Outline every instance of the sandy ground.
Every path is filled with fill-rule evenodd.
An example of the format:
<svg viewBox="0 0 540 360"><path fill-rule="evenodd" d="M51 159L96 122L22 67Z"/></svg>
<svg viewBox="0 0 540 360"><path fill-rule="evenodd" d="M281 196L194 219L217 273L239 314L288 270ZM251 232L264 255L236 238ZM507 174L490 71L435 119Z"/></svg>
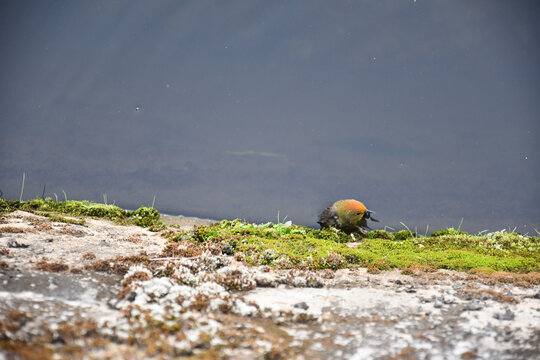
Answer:
<svg viewBox="0 0 540 360"><path fill-rule="evenodd" d="M396 271L369 274L363 269L310 272L245 266L239 257L226 256L210 248L202 254L171 259L162 253L167 241L158 234L133 226L121 226L105 220L86 219L85 225L55 222L38 215L19 211L2 216L0 222L0 321L0 359L16 358L22 346L44 346L62 359L75 351L79 358L99 359L147 358L161 354L166 358L205 355L209 358L263 359L540 359L540 286L520 287L510 284L487 285L469 278L466 274L447 271L409 276ZM166 216L165 221L187 230L207 220ZM189 248L182 245L186 255Z"/></svg>

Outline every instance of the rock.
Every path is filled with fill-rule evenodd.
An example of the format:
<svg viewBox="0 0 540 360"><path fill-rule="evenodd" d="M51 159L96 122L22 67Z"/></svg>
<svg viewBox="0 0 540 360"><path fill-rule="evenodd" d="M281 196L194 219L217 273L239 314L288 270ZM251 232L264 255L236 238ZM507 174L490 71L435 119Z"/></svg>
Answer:
<svg viewBox="0 0 540 360"><path fill-rule="evenodd" d="M444 304L448 305L452 305L457 303L456 302L454 299L450 298L445 298L445 296L443 295L440 296L436 299L440 301Z"/></svg>
<svg viewBox="0 0 540 360"><path fill-rule="evenodd" d="M318 279L314 277L308 277L307 281L307 285L308 287L317 288L321 288L324 286L323 282L322 282Z"/></svg>
<svg viewBox="0 0 540 360"><path fill-rule="evenodd" d="M484 307L476 300L474 300L467 304L464 310L467 311L477 311L482 309Z"/></svg>
<svg viewBox="0 0 540 360"><path fill-rule="evenodd" d="M504 313L495 313L493 316L495 319L508 321L512 320L516 317L515 316L514 312L507 308L506 308Z"/></svg>
<svg viewBox="0 0 540 360"><path fill-rule="evenodd" d="M294 308L299 308L304 310L308 310L309 308L309 307L306 302L300 302L293 305Z"/></svg>
<svg viewBox="0 0 540 360"><path fill-rule="evenodd" d="M59 333L55 332L53 332L51 340L50 340L52 344L65 344L66 342L64 338Z"/></svg>
<svg viewBox="0 0 540 360"><path fill-rule="evenodd" d="M405 290L405 292L410 293L415 293L417 292L413 285L408 285Z"/></svg>
<svg viewBox="0 0 540 360"><path fill-rule="evenodd" d="M96 234L81 239L65 234L58 236L39 229L19 235L3 233L2 246L12 239L30 245L29 252L11 248L8 256L0 258L10 265L0 276L0 324L10 326L9 342L39 349L52 343L53 352L59 357L69 356L73 348L96 358L143 358L148 348L142 343L149 340L160 348L155 356L195 356L207 351L212 357L287 359L295 357L307 359L374 358L465 359L497 357L501 352L505 358L531 358L536 355L540 297L539 288L524 289L511 284L488 286L481 285L465 273L443 270L437 278L402 278L398 270L369 275L364 269L330 271L287 270L279 268L248 266L218 253L235 251L231 244L228 250L214 248L208 253L190 252L199 249L174 247L179 253L161 251L169 243L160 236L141 229L117 226L111 223L88 219L88 231ZM130 268L124 277L112 271L106 274L82 267L92 262L80 258L86 254L92 254L105 264L112 262ZM33 269L42 254L52 263L61 262L84 273L79 275L68 272L53 274ZM509 289L515 294L516 304L494 302L495 294L505 294ZM133 234L144 241L144 246L126 240ZM136 256L142 250L148 251L151 260ZM116 229L113 236L106 232L109 227ZM0 349L1 360L6 350ZM291 288L296 283L304 287Z"/></svg>
<svg viewBox="0 0 540 360"><path fill-rule="evenodd" d="M234 250L232 246L228 243L224 243L222 246L222 254L226 255L230 255L230 256L234 255Z"/></svg>
<svg viewBox="0 0 540 360"><path fill-rule="evenodd" d="M244 323L238 322L236 324L235 322L236 329L241 329L239 330L247 329L247 327Z"/></svg>
<svg viewBox="0 0 540 360"><path fill-rule="evenodd" d="M30 246L26 244L19 243L14 239L10 239L9 241L8 239L7 246L10 248L27 248Z"/></svg>
<svg viewBox="0 0 540 360"><path fill-rule="evenodd" d="M277 283L275 278L269 273L263 272L255 272L254 274L254 278L258 287L276 287Z"/></svg>
<svg viewBox="0 0 540 360"><path fill-rule="evenodd" d="M130 302L134 301L137 295L136 292L132 291L127 294L126 299L127 300Z"/></svg>
<svg viewBox="0 0 540 360"><path fill-rule="evenodd" d="M480 299L484 301L492 299L490 298L492 297L488 294L484 293L481 297Z"/></svg>

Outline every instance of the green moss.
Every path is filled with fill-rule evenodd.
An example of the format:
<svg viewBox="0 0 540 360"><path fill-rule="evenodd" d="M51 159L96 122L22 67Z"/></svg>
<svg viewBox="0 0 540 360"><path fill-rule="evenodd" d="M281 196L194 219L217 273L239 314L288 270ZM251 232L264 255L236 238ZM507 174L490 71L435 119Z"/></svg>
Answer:
<svg viewBox="0 0 540 360"><path fill-rule="evenodd" d="M441 229L437 231L432 232L431 235L433 237L448 235L467 235L468 233L464 231L453 229L455 228L449 228L445 229Z"/></svg>
<svg viewBox="0 0 540 360"><path fill-rule="evenodd" d="M132 218L134 224L144 227L146 227L153 231L157 231L164 226L163 225L160 220L160 214L155 208L151 208L142 206L138 209L132 212L125 212L128 218Z"/></svg>
<svg viewBox="0 0 540 360"><path fill-rule="evenodd" d="M393 235L390 233L384 230L372 230L374 231L370 231L367 235L367 238L372 239L386 239L391 240L393 239Z"/></svg>
<svg viewBox="0 0 540 360"><path fill-rule="evenodd" d="M114 205L101 204L88 201L76 201L72 200L60 202L56 202L51 198L37 198L29 201L21 201L0 199L0 214L17 210L27 211L50 217L52 220L57 221L69 222L84 225L84 220L78 221L64 218L58 214L62 214L77 217L82 217L86 216L94 218L103 218L108 219L120 224L134 224L139 226L146 227L153 231L164 228L164 224L160 220L159 212L155 208L141 207L134 211L124 210Z"/></svg>
<svg viewBox="0 0 540 360"><path fill-rule="evenodd" d="M417 236L417 234L412 232L408 230L402 230L392 234L394 240L405 240L411 238L413 238Z"/></svg>
<svg viewBox="0 0 540 360"><path fill-rule="evenodd" d="M332 229L317 230L287 223L250 224L237 219L231 221L225 220L210 226L201 226L190 232L182 232L171 229L163 234L172 241L190 240L197 244L214 243L227 255L242 253L247 262L284 268L317 269L335 269L359 266L375 271L396 268L405 269L417 266L460 270L483 269L522 272L540 271L540 238L505 232L496 232L483 235L472 235L452 228L438 230L428 237L420 237L407 229L392 233L382 230L370 231L363 240L352 247L348 243L359 239ZM157 230L165 227L159 219L159 212L153 208L142 207L134 211L127 211L113 205L99 204L86 201L74 201L56 202L51 199L36 199L30 201L0 200L0 213L18 210L23 210L45 215L57 221L74 221L61 216L105 218L121 224L133 224ZM83 219L75 223L84 224Z"/></svg>
<svg viewBox="0 0 540 360"><path fill-rule="evenodd" d="M198 227L190 236L191 240L198 243L207 242L220 243L225 254L243 253L247 262L257 265L269 265L281 268L322 269L335 269L358 266L384 270L394 268L404 269L420 265L428 267L462 270L482 268L520 272L540 271L540 238L508 233L497 233L480 236L475 236L450 230L437 236L421 237L407 230L391 233L380 230L369 232L355 249L347 244L351 239L349 235L331 230L316 230L289 224L285 229L270 223L258 225L246 223L237 219L232 221L225 220L215 225Z"/></svg>
<svg viewBox="0 0 540 360"><path fill-rule="evenodd" d="M83 219L75 219L67 218L51 213L39 213L48 217L49 217L50 221L56 222L60 222L78 225L85 226L86 226L86 221Z"/></svg>
<svg viewBox="0 0 540 360"><path fill-rule="evenodd" d="M207 227L203 225L204 226L200 226L194 231L192 239L196 241L201 243L207 241L208 241L218 236L218 232L215 230L210 229Z"/></svg>

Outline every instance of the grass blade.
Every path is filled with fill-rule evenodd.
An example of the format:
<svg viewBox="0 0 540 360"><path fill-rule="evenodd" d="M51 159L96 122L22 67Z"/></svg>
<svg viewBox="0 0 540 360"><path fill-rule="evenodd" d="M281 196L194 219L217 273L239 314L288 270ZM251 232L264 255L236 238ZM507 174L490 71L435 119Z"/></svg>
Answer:
<svg viewBox="0 0 540 360"><path fill-rule="evenodd" d="M24 188L25 182L25 172L23 172L22 183L21 192L19 201L21 202L22 200Z"/></svg>
<svg viewBox="0 0 540 360"><path fill-rule="evenodd" d="M459 225L457 231L458 229L458 233L460 231L464 218L462 217Z"/></svg>

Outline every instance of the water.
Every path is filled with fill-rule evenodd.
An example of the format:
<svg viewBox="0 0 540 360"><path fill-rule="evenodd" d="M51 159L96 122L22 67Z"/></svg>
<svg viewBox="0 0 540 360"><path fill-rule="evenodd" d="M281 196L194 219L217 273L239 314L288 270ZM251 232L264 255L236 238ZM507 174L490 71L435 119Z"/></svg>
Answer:
<svg viewBox="0 0 540 360"><path fill-rule="evenodd" d="M26 172L25 199L41 195L45 182L47 195L101 201L105 192L109 202L128 208L153 204L162 212L216 218L242 218L257 222L276 221L278 212L299 224L315 226L317 214L337 198L357 198L376 211L381 226L417 228L420 233L463 223L462 228L470 231L510 229L533 233L540 225L539 97L540 20L537 2L448 2L438 1L281 2L277 1L163 1L27 2L2 5L0 29L1 70L0 127L0 188L6 198L19 199L22 173Z"/></svg>

